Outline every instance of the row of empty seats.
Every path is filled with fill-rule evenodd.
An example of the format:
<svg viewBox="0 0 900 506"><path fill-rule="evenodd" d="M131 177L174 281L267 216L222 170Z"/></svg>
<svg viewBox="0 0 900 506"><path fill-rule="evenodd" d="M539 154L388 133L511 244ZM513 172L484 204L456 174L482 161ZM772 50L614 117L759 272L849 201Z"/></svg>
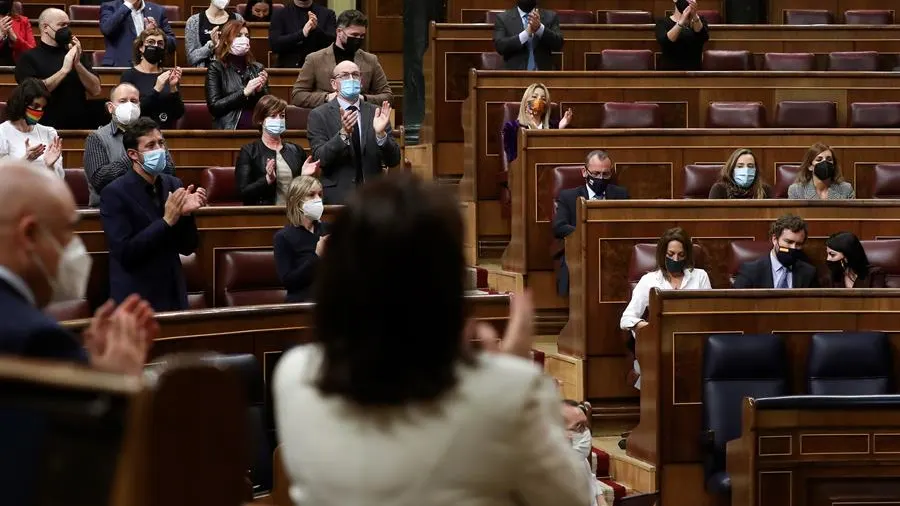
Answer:
<svg viewBox="0 0 900 506"><path fill-rule="evenodd" d="M100 13L100 5L70 5L67 10L71 21L99 21ZM180 6L166 5L161 5L165 12L167 19L171 22L187 21L182 15ZM244 15L246 8L246 3L240 3L235 6L233 10L242 15ZM284 7L283 3L276 2L272 4L273 10L273 14Z"/></svg>
<svg viewBox="0 0 900 506"><path fill-rule="evenodd" d="M561 24L651 24L655 23L655 17L651 12L636 10L587 11L583 10L556 10ZM791 9L784 11L782 23L790 25L813 25L834 24L835 16L828 10ZM843 23L850 25L887 25L894 24L895 14L893 10L848 10L843 13ZM723 23L723 17L718 10L698 10L699 15L703 17L708 24L719 24ZM500 10L492 10L485 13L485 22L493 24ZM667 15L672 12L668 10Z"/></svg>

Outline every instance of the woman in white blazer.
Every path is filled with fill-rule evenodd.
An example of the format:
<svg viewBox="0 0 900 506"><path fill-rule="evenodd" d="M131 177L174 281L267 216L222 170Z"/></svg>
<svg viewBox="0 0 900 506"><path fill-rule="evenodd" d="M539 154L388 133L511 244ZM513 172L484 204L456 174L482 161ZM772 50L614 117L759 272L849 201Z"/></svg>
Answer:
<svg viewBox="0 0 900 506"><path fill-rule="evenodd" d="M465 332L463 225L456 200L444 190L407 175L385 177L365 185L333 223L326 250L317 269L315 322L318 343L294 348L281 359L274 376L275 413L284 464L291 483L289 493L295 505L336 506L376 505L383 506L493 505L584 506L590 504L590 487L566 433L559 408L561 400L552 382L527 358L531 345L533 308L529 296L515 296L509 325L499 350L475 352L468 336L475 334L485 345L498 341L487 326L467 327L475 332Z"/></svg>

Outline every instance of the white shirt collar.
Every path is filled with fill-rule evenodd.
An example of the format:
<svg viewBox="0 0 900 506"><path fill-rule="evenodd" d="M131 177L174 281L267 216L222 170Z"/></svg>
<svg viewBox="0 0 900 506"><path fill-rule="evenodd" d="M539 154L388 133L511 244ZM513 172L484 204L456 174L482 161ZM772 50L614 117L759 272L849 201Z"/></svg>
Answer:
<svg viewBox="0 0 900 506"><path fill-rule="evenodd" d="M342 109L347 109L350 105L354 106L361 111L361 104L359 98L355 103L351 103L343 98L339 93L337 97L338 102Z"/></svg>
<svg viewBox="0 0 900 506"><path fill-rule="evenodd" d="M523 11L518 7L515 9L517 9L519 16L520 19L530 14Z"/></svg>
<svg viewBox="0 0 900 506"><path fill-rule="evenodd" d="M779 261L776 254L775 253L774 249L770 251L770 257L772 264L774 273L775 272L777 272L786 267Z"/></svg>
<svg viewBox="0 0 900 506"><path fill-rule="evenodd" d="M31 305L36 307L36 302L34 294L30 288L21 277L4 266L0 264L0 279L6 282L15 290L27 300Z"/></svg>
<svg viewBox="0 0 900 506"><path fill-rule="evenodd" d="M588 196L588 200L592 200L595 198L596 194L591 188L589 185L585 184L585 186L587 189Z"/></svg>

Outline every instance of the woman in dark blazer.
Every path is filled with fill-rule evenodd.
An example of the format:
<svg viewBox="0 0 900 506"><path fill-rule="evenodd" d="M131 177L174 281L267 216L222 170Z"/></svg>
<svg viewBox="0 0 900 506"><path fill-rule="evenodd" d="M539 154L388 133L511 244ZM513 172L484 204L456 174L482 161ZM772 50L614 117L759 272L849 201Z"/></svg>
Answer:
<svg viewBox="0 0 900 506"><path fill-rule="evenodd" d="M263 66L255 60L250 50L249 31L244 21L234 20L226 23L221 33L219 43L215 50L215 59L209 63L205 84L207 106L214 119L214 128L226 130L245 129L252 129L252 115L255 105L261 97L268 94L268 75Z"/></svg>
<svg viewBox="0 0 900 506"><path fill-rule="evenodd" d="M886 277L884 272L879 268L870 265L864 248L858 238L850 232L839 232L830 236L826 241L826 260L830 273L828 286L835 288L886 288Z"/></svg>
<svg viewBox="0 0 900 506"><path fill-rule="evenodd" d="M326 245L327 238L325 226L320 220L324 209L322 201L322 186L318 180L309 176L299 176L291 182L287 195L286 212L289 223L274 235L274 252L277 272L282 283L287 291L286 302L304 302L310 300L313 281L317 265Z"/></svg>
<svg viewBox="0 0 900 506"><path fill-rule="evenodd" d="M261 138L241 148L235 168L236 184L244 205L280 205L285 203L289 186L294 178L301 175L314 175L318 169L319 162L313 162L302 147L282 140L282 134L286 130L285 115L287 104L284 100L271 95L266 95L259 100L253 112L253 124L261 128Z"/></svg>

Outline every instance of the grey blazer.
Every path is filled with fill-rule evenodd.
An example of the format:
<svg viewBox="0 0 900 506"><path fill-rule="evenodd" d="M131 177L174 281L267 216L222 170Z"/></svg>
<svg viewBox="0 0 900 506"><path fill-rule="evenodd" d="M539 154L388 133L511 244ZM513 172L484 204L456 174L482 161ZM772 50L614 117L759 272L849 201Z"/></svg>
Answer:
<svg viewBox="0 0 900 506"><path fill-rule="evenodd" d="M493 39L496 51L503 56L505 69L510 70L527 70L529 51L527 45L523 45L518 37L524 28L523 19L519 17L518 9L514 7L499 14L495 19ZM563 36L560 30L558 16L553 10L539 9L541 22L544 26L544 32L540 38L535 37L536 45L534 49L535 64L538 70L555 70L552 52L557 52L561 50L563 45Z"/></svg>
<svg viewBox="0 0 900 506"><path fill-rule="evenodd" d="M313 109L309 114L307 131L313 158L320 161L321 181L324 193L323 200L326 205L343 205L357 184L353 149L350 144L344 142L340 135L342 127L339 101L335 99ZM397 166L401 161L400 147L392 137L390 125L386 130L387 138L382 146L378 146L374 129L372 125L377 107L369 102L360 102L361 122L360 138L361 142L362 170L364 179L380 176L383 172L382 166L391 167Z"/></svg>
<svg viewBox="0 0 900 506"><path fill-rule="evenodd" d="M797 182L790 185L788 189L788 199L817 200L820 198L815 188L814 182L811 180L804 184ZM833 184L828 188L828 200L849 199L856 199L855 192L850 182L844 182Z"/></svg>

